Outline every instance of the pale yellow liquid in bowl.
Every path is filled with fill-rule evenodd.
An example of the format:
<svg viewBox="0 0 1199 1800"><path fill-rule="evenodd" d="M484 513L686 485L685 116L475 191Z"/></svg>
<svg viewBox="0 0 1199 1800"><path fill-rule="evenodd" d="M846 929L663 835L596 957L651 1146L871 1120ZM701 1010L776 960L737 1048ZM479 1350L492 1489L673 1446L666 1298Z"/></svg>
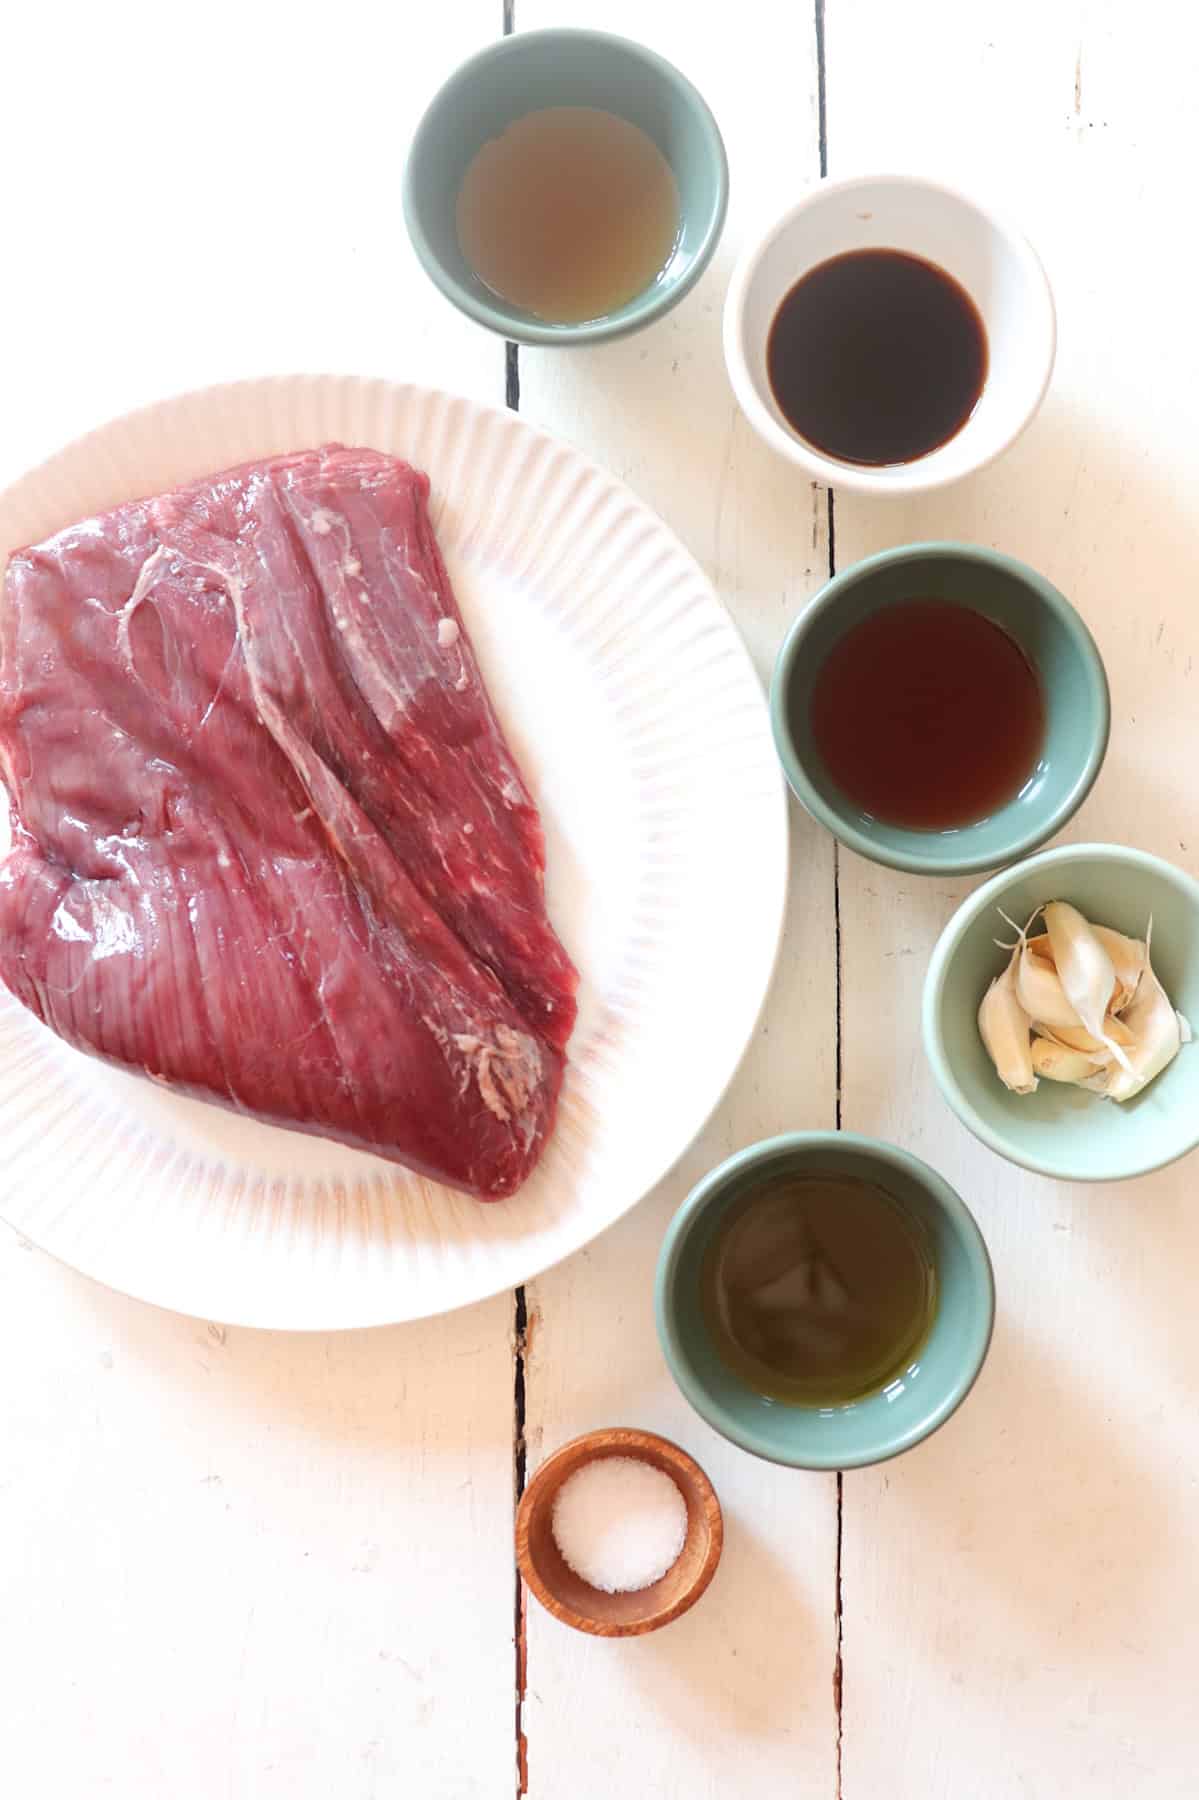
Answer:
<svg viewBox="0 0 1199 1800"><path fill-rule="evenodd" d="M457 199L456 222L462 253L481 281L502 299L550 323L574 324L596 319L619 309L655 282L669 263L679 233L680 196L670 165L645 131L617 115L592 107L554 107L529 113L482 146L469 165Z"/></svg>

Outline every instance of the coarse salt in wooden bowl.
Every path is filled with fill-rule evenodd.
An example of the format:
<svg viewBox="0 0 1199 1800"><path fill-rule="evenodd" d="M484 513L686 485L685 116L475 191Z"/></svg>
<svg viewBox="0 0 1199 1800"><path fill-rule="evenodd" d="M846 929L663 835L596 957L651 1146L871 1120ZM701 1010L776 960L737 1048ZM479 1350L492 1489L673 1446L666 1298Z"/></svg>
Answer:
<svg viewBox="0 0 1199 1800"><path fill-rule="evenodd" d="M721 1556L724 1521L717 1495L703 1470L685 1451L657 1434L626 1428L601 1428L574 1439L553 1453L540 1467L520 1499L515 1526L517 1563L528 1588L555 1618L577 1630L604 1637L633 1636L656 1630L687 1612L707 1589ZM681 1551L666 1572L650 1585L630 1591L609 1592L586 1581L569 1566L557 1545L553 1527L554 1504L568 1479L586 1465L603 1458L626 1458L643 1462L667 1475L679 1489L686 1506L686 1527Z"/></svg>

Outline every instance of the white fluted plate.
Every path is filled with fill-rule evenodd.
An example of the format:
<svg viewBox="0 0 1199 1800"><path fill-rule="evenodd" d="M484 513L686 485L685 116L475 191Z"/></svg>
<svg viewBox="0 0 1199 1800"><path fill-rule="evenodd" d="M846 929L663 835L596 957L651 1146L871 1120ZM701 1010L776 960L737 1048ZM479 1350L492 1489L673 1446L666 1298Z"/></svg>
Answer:
<svg viewBox="0 0 1199 1800"><path fill-rule="evenodd" d="M439 539L494 702L546 821L550 915L582 973L581 1005L557 1127L540 1167L513 1199L484 1206L371 1156L190 1101L68 1048L0 988L0 1216L53 1255L117 1289L173 1309L231 1323L282 1328L356 1327L437 1314L517 1284L581 1247L630 1208L674 1163L719 1101L747 1045L770 980L781 927L787 868L786 811L763 695L739 636L699 567L660 520L595 463L515 416L432 390L350 378L298 377L242 383L185 395L115 421L70 446L0 497L0 565L13 549L104 508L249 459L337 440L403 456L429 472Z"/></svg>

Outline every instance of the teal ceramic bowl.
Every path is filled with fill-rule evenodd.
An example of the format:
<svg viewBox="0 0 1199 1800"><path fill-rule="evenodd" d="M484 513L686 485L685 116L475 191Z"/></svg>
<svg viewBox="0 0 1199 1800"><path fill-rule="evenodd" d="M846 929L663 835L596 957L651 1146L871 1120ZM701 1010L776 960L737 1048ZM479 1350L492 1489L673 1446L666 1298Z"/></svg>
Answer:
<svg viewBox="0 0 1199 1800"><path fill-rule="evenodd" d="M545 29L506 36L465 63L438 92L421 121L410 148L403 179L403 206L407 227L418 256L435 284L465 315L506 338L530 345L576 345L619 337L648 325L675 305L696 282L713 255L724 224L728 194L727 160L721 136L710 110L694 86L667 61L632 41L592 30ZM589 106L615 113L643 129L663 152L680 190L680 230L670 261L654 283L619 310L582 324L552 324L498 298L473 272L460 250L455 221L456 200L465 171L481 146L521 116L549 106Z"/></svg>
<svg viewBox="0 0 1199 1800"><path fill-rule="evenodd" d="M1114 1181L1139 1176L1181 1157L1199 1145L1199 1044L1184 1045L1172 1063L1134 1099L1119 1104L1043 1079L1035 1093L1020 1097L1001 1084L978 1035L977 1012L983 993L1008 960L994 939L1012 939L998 908L1022 925L1037 906L1056 899L1068 900L1093 921L1142 938L1152 916L1152 964L1172 1002L1194 1026L1199 1026L1199 882L1153 855L1116 845L1090 844L1052 848L989 880L958 908L935 946L925 981L922 1018L925 1049L942 1094L966 1126L988 1147L1021 1167L1064 1181Z"/></svg>
<svg viewBox="0 0 1199 1800"><path fill-rule="evenodd" d="M976 1222L954 1190L926 1164L896 1147L849 1133L798 1132L759 1143L729 1158L697 1185L672 1220L659 1257L655 1301L658 1335L675 1380L696 1411L717 1431L746 1451L775 1463L812 1470L848 1469L887 1460L916 1445L946 1421L969 1393L988 1351L994 1315L994 1285L988 1252ZM847 1405L825 1409L784 1404L756 1393L728 1367L712 1344L703 1315L700 1278L705 1256L728 1210L755 1185L796 1172L846 1174L876 1182L920 1222L932 1242L939 1298L931 1330L915 1362L881 1391Z"/></svg>
<svg viewBox="0 0 1199 1800"><path fill-rule="evenodd" d="M807 810L847 846L873 861L921 875L959 875L992 869L1026 855L1061 829L1077 810L1093 785L1106 752L1110 723L1109 689L1098 649L1078 613L1048 581L1027 566L1001 553L964 543L934 542L891 549L863 560L832 579L793 624L779 653L770 690L774 739L790 786ZM1019 644L1039 677L1046 711L1046 736L1036 770L1019 794L990 817L959 829L935 831L905 829L873 819L838 789L815 748L809 721L812 694L825 658L845 631L877 611L914 598L935 599L973 608L1001 627Z"/></svg>

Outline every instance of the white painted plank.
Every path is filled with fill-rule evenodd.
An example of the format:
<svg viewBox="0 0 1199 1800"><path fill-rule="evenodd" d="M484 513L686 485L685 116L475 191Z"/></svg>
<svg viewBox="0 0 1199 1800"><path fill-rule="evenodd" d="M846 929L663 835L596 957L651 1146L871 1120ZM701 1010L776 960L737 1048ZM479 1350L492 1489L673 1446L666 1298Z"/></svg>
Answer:
<svg viewBox="0 0 1199 1800"><path fill-rule="evenodd" d="M778 981L749 1057L716 1119L660 1190L594 1247L532 1285L527 1407L530 1470L560 1442L594 1425L626 1423L658 1429L690 1448L709 1471L725 1504L728 1530L724 1562L712 1589L691 1615L651 1638L607 1644L569 1633L528 1601L528 1692L524 1705L530 1796L547 1800L569 1792L650 1794L694 1800L752 1793L832 1795L835 1781L834 1639L835 1489L832 1479L779 1471L731 1449L701 1423L676 1393L658 1349L650 1313L653 1271L666 1220L693 1181L731 1149L785 1128L831 1124L834 1104L834 983L829 839L796 818L793 898ZM710 100L728 140L733 194L728 233L714 268L675 314L622 343L580 353L521 351L521 413L577 441L628 481L671 523L711 575L766 674L785 625L827 567L823 498L758 447L735 409L719 350L719 313L736 239L750 210L817 168L814 40L810 15L751 0L732 19L727 10L615 0L603 10L603 26L646 41L678 63ZM582 7L553 0L518 0L518 25L600 22Z"/></svg>
<svg viewBox="0 0 1199 1800"><path fill-rule="evenodd" d="M508 1797L513 1787L512 1577L510 1559L512 1391L507 1297L439 1321L381 1331L305 1336L224 1330L128 1301L62 1269L0 1227L0 1359L5 1370L0 1435L0 1721L7 1791L29 1800L112 1793L124 1800L354 1796Z"/></svg>
<svg viewBox="0 0 1199 1800"><path fill-rule="evenodd" d="M14 1787L35 1800L62 1792L500 1795L512 1792L506 1305L434 1324L351 1339L225 1338L104 1294L0 1237L7 1384L0 1410L0 1530L23 1554L3 1562L0 1724ZM1195 1249L1186 1166L1131 1189L1074 1191L1023 1178L977 1150L936 1099L917 1049L916 1006L924 956L965 883L921 888L844 857L847 1124L907 1142L942 1167L977 1209L995 1251L1004 1310L991 1366L970 1405L936 1442L887 1470L847 1480L845 1796L1189 1795L1198 1578L1186 1523L1199 1467L1187 1406L1199 1365L1187 1280ZM28 170L10 210L9 330L0 349L0 480L99 417L198 381L307 365L416 376L499 398L497 346L461 324L411 265L395 198L405 136L435 80L494 25L494 6L442 8L416 34L353 3L296 30L297 10L206 8L204 40L140 6L76 28L70 58L29 13L9 31L10 67L55 70L53 111L36 79L9 83L0 128L4 165ZM1186 533L1194 363L1185 264L1194 25L1171 12L1168 41L1116 8L829 2L829 139L832 170L912 163L990 188L1021 211L1051 265L1064 326L1059 374L1041 422L997 469L931 503L838 506L838 560L921 534L976 537L1029 556L1084 607L1113 673L1117 729L1103 782L1070 835L1111 835L1193 861L1195 557ZM806 822L797 832L795 904L781 978L756 1047L718 1120L663 1191L586 1255L535 1285L529 1402L531 1459L589 1423L655 1424L698 1451L731 1511L725 1570L696 1614L644 1644L595 1646L530 1618L531 1792L833 1793L831 1484L769 1470L720 1446L674 1396L652 1340L647 1291L663 1224L690 1179L727 1148L785 1124L826 1124L831 1114L829 846ZM762 666L825 556L809 492L749 443L719 375L717 317L729 253L671 323L587 357L523 356L525 409L611 463L678 527L733 605ZM814 167L808 18L715 15L663 5L606 8L604 21L654 41L700 80L728 131L736 191L730 246L747 198ZM129 247L118 279L101 275L118 225ZM522 0L523 24L580 17ZM279 156L298 141L308 165L280 181ZM76 221L71 242L43 230L57 215ZM223 130L210 129L218 77Z"/></svg>
<svg viewBox="0 0 1199 1800"><path fill-rule="evenodd" d="M124 1800L319 1800L403 1794L436 1800L498 1800L514 1791L511 1300L425 1325L335 1338L216 1332L106 1293L22 1247L0 1227L0 1617L0 1719L5 1791L29 1800L114 1793ZM336 8L217 2L201 9L137 4L70 12L25 7L6 20L0 159L6 179L5 331L0 341L0 480L8 480L70 436L130 406L207 381L296 369L352 370L446 385L503 403L503 347L463 322L420 273L403 232L398 189L407 136L439 80L500 29L500 0L466 0L421 14L349 0Z"/></svg>
<svg viewBox="0 0 1199 1800"><path fill-rule="evenodd" d="M975 1208L994 1253L1001 1313L990 1365L970 1403L934 1442L885 1470L846 1477L844 1528L844 1794L847 1800L1007 1800L1085 1793L1090 1800L1195 1792L1193 1672L1199 1652L1199 1561L1186 1520L1199 1484L1199 1438L1190 1404L1199 1370L1199 1334L1189 1287L1196 1250L1192 1162L1140 1183L1092 1191L1027 1177L979 1148L938 1099L918 1046L919 990L935 934L972 882L921 883L842 857L846 1126L893 1138L931 1159ZM890 166L922 168L993 195L1021 216L1048 264L1060 308L1060 365L1042 417L996 468L940 496L888 506L837 496L837 565L890 542L952 536L999 545L1043 569L1083 611L1106 656L1114 697L1112 748L1097 790L1067 834L1140 844L1199 871L1195 800L1199 556L1187 532L1195 459L1192 397L1199 372L1189 272L1190 117L1199 59L1199 31L1185 12L1140 11L1084 2L1063 7L831 0L828 9L828 142L831 173Z"/></svg>
<svg viewBox="0 0 1199 1800"><path fill-rule="evenodd" d="M12 8L4 23L5 96L0 112L0 157L6 170L4 332L0 347L0 482L5 483L75 434L133 406L211 382L299 370L365 374L425 382L503 402L502 346L460 318L423 275L404 231L399 189L407 142L429 97L462 58L500 34L501 0L463 0L426 10L416 25L410 8L347 0L333 9L308 0L208 0L202 9L120 0L113 7L72 7L68 32L63 14Z"/></svg>

